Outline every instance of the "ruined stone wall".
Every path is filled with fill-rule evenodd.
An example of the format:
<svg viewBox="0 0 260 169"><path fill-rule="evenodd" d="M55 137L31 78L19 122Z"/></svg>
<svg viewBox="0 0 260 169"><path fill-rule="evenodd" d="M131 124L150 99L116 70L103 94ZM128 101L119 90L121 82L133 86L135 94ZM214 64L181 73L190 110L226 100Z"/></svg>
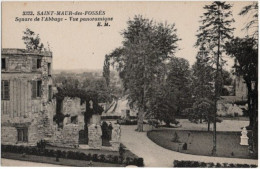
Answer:
<svg viewBox="0 0 260 169"><path fill-rule="evenodd" d="M64 115L68 114L71 116L64 119L64 125L72 123L71 119L72 119L73 115L74 117L76 116L77 118L77 122L75 123L79 125L79 130L83 130L84 128L84 116L83 112L86 110L83 108L84 104L83 103L83 107L80 103L80 98L75 98L65 97L63 101L63 104L62 111Z"/></svg>
<svg viewBox="0 0 260 169"><path fill-rule="evenodd" d="M89 147L93 148L94 149L101 149L102 145L102 130L100 125L94 124L90 124L92 125L88 126L88 134L89 142L88 140Z"/></svg>
<svg viewBox="0 0 260 169"><path fill-rule="evenodd" d="M63 114L70 114L72 116L77 115L81 113L80 98L75 98L65 97L63 101L63 106L62 110Z"/></svg>
<svg viewBox="0 0 260 169"><path fill-rule="evenodd" d="M65 115L70 115L69 117L65 117L64 121L63 122L63 128L58 128L58 125L54 124L53 127L53 131L52 129L53 134L50 143L55 146L62 147L78 147L79 137L79 130L80 130L84 129L84 116L82 112L82 108L80 104L80 98L75 98L65 97L62 104L62 113ZM76 116L76 121L75 119Z"/></svg>
<svg viewBox="0 0 260 169"><path fill-rule="evenodd" d="M76 124L68 124L63 127L63 129L60 129L56 127L58 126L54 126L54 132L51 144L55 146L62 147L78 147L79 136L79 132L78 125Z"/></svg>

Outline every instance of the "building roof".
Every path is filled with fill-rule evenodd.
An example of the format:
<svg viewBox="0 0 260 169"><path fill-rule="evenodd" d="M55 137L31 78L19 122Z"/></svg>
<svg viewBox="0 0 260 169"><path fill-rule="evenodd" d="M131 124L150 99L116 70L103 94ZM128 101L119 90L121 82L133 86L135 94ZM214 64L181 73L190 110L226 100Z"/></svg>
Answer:
<svg viewBox="0 0 260 169"><path fill-rule="evenodd" d="M26 49L10 48L2 48L1 53L5 55L18 55L16 54L21 55L35 55L39 56L52 57L52 52L48 51L41 51L33 50L35 51L30 51Z"/></svg>

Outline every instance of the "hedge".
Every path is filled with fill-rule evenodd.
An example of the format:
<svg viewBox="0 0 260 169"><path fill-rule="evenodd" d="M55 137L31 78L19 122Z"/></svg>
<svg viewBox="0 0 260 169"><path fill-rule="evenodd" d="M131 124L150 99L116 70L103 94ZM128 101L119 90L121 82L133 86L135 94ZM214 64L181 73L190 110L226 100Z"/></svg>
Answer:
<svg viewBox="0 0 260 169"><path fill-rule="evenodd" d="M101 155L95 154L85 154L84 152L74 151L65 151L49 149L45 149L34 147L19 146L13 145L1 145L1 148L2 152L8 152L13 153L24 154L42 156L71 159L80 160L109 163L117 164L134 165L140 167L144 166L143 159L144 158L134 158L128 157L125 159L122 157L114 155L109 155L99 154Z"/></svg>
<svg viewBox="0 0 260 169"><path fill-rule="evenodd" d="M257 168L257 165L240 164L226 163L221 163L223 164L218 163L214 164L216 163L209 163L194 161L186 161L180 160L182 161L176 160L174 160L173 165L173 167L183 167L187 168L188 167L199 168L197 167L202 168Z"/></svg>
<svg viewBox="0 0 260 169"><path fill-rule="evenodd" d="M113 120L117 119L121 119L123 117L119 116L101 116L101 119L104 120L115 119ZM137 119L137 116L130 116L130 119Z"/></svg>

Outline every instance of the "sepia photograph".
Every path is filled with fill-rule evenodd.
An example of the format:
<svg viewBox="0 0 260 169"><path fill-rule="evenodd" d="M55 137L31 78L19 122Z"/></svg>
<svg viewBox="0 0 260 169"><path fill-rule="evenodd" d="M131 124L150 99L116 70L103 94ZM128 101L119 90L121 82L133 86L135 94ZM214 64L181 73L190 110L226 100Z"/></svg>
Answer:
<svg viewBox="0 0 260 169"><path fill-rule="evenodd" d="M258 168L258 28L258 1L108 1L1 1L1 156L1 167L130 167L211 168Z"/></svg>

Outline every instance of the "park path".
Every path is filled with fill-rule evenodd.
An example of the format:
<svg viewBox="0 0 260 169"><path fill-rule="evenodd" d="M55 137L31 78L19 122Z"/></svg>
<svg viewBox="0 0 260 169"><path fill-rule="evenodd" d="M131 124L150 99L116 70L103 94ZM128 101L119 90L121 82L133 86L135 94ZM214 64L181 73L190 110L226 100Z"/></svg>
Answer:
<svg viewBox="0 0 260 169"><path fill-rule="evenodd" d="M134 131L136 127L137 126L121 126L122 130L121 135L121 142L131 151L138 156L144 158L145 167L173 167L173 161L176 160L191 160L204 162L225 163L249 164L251 164L257 165L259 161L255 160L249 159L227 158L217 157L202 156L186 154L173 151L164 148L159 146L153 142L147 137L146 132L138 132Z"/></svg>

